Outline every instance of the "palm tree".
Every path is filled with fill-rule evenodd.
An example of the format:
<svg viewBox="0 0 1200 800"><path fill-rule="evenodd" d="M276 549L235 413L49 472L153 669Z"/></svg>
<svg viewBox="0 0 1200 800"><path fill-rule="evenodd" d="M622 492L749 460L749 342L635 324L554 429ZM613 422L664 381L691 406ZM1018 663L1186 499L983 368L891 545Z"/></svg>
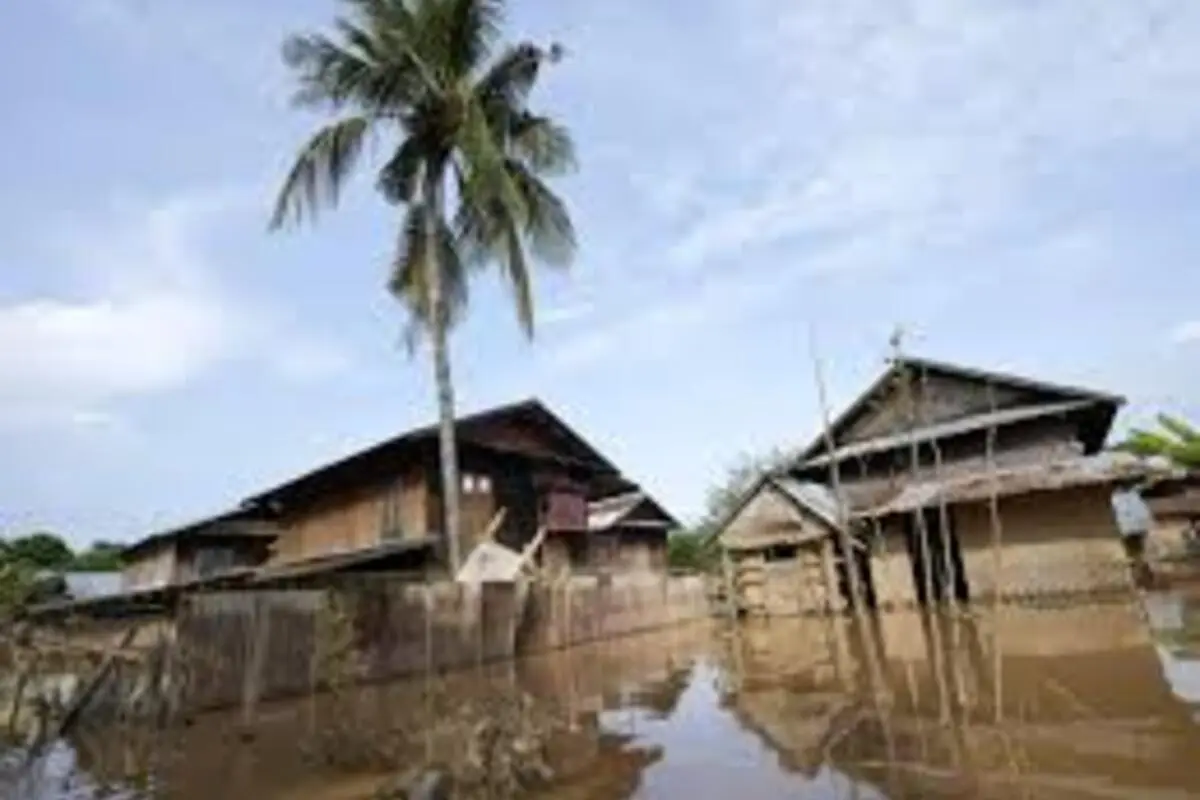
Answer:
<svg viewBox="0 0 1200 800"><path fill-rule="evenodd" d="M1194 470L1200 469L1200 432L1194 426L1179 418L1166 414L1159 414L1157 418L1161 430L1153 431L1134 429L1124 441L1116 445L1116 449L1144 456L1162 456L1179 466Z"/></svg>
<svg viewBox="0 0 1200 800"><path fill-rule="evenodd" d="M487 265L498 265L513 290L518 318L527 335L533 336L534 316L530 260L565 268L574 254L575 238L568 211L543 180L574 166L574 150L567 130L549 118L530 111L527 101L542 68L563 55L557 44L546 48L527 42L500 47L503 0L341 0L346 13L335 19L333 33L292 36L285 44L284 59L298 79L297 104L330 112L336 119L318 130L302 148L282 185L271 221L272 228L313 218L322 206L333 206L370 140L387 145L375 175L376 188L402 215L388 287L408 313L409 329L430 341L437 391L444 526L451 568L460 565L459 480L454 429L454 397L447 332L466 311L469 275Z"/></svg>

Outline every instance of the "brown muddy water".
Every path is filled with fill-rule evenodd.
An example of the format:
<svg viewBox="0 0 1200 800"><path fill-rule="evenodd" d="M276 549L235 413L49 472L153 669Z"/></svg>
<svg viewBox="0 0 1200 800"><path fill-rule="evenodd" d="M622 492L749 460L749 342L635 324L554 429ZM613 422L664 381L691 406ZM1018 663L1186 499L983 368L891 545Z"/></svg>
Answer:
<svg viewBox="0 0 1200 800"><path fill-rule="evenodd" d="M498 736L545 761L541 787L521 796L567 798L862 798L1129 798L1152 800L1200 796L1200 594L1160 594L1138 603L979 611L970 616L928 618L914 612L885 614L863 631L848 620L796 619L738 625L701 623L562 651L509 664L265 706L249 736L236 714L210 714L168 731L108 730L57 743L30 766L0 766L0 798L291 798L331 800L372 797L408 765L469 759L483 720L492 720Z"/></svg>

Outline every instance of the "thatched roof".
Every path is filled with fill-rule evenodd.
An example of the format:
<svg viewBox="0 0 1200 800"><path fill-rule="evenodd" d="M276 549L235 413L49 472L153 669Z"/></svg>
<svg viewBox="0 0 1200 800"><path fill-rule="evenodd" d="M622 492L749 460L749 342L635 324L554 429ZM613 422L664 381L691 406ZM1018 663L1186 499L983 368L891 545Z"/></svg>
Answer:
<svg viewBox="0 0 1200 800"><path fill-rule="evenodd" d="M747 491L716 528L715 537L724 549L732 551L758 550L783 545L796 545L819 541L837 532L840 522L845 515L832 491L823 485L805 482L781 475L765 475ZM781 499L792 516L787 519L764 520L749 530L730 532L734 525L750 503L764 493L770 493Z"/></svg>
<svg viewBox="0 0 1200 800"><path fill-rule="evenodd" d="M975 432L1001 428L1021 422L1048 417L1059 417L1090 408L1097 401L1089 400L1075 400L1066 402L1031 405L972 415L968 417L925 426L913 430L876 437L843 446L834 452L833 459L837 462L933 441L939 442ZM803 466L807 468L828 465L832 459L827 453L807 460Z"/></svg>
<svg viewBox="0 0 1200 800"><path fill-rule="evenodd" d="M1131 486L1154 476L1169 473L1172 468L1162 462L1125 453L1112 452L1091 456L1080 456L951 476L938 480L926 480L903 485L893 496L858 513L858 517L877 518L943 504L952 504L987 500L994 496L1002 497L1088 486Z"/></svg>
<svg viewBox="0 0 1200 800"><path fill-rule="evenodd" d="M1116 394L1029 378L1005 372L977 368L925 358L907 356L892 361L886 370L831 423L829 434L835 442L842 443L844 433L886 395L888 388L901 373L909 373L950 378L970 383L1019 389L1032 398L1026 405L1043 405L1082 402L1082 406L1071 413L1086 413L1089 422L1081 427L1082 438L1089 452L1098 451L1106 437L1117 409L1125 403L1124 398ZM797 461L797 466L804 466L825 454L825 434L820 434L804 449Z"/></svg>

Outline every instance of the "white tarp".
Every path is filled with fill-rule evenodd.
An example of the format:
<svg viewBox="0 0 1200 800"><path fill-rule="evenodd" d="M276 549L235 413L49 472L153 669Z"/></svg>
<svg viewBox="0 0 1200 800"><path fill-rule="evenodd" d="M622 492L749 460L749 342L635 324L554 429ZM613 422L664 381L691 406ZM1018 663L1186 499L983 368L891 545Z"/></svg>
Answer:
<svg viewBox="0 0 1200 800"><path fill-rule="evenodd" d="M521 554L509 548L492 541L484 541L474 548L458 572L457 582L473 584L492 582L513 582L520 576L525 560Z"/></svg>

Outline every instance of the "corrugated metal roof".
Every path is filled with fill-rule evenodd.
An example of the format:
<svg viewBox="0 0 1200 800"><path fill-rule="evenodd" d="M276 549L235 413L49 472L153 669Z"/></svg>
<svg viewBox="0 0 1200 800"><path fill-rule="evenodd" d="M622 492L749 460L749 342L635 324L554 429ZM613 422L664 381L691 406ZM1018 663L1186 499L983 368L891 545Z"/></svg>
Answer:
<svg viewBox="0 0 1200 800"><path fill-rule="evenodd" d="M588 504L588 530L605 530L614 526L635 509L645 498L644 492L635 491L606 498Z"/></svg>
<svg viewBox="0 0 1200 800"><path fill-rule="evenodd" d="M834 458L838 461L908 445L914 442L919 443L944 439L986 428L999 427L1031 419L1062 414L1082 409L1094 404L1096 400L1078 400L1066 402L1025 406L974 415L961 419L927 426L914 430L875 438L843 446L834 452ZM809 467L825 465L831 462L828 454L814 457L804 462L802 466Z"/></svg>
<svg viewBox="0 0 1200 800"><path fill-rule="evenodd" d="M915 356L907 356L895 360L846 408L841 412L830 427L836 437L854 417L864 411L872 400L885 390L890 381L902 370L924 375L935 374L957 377L981 383L1020 388L1040 393L1047 396L1057 396L1064 401L1088 401L1092 404L1123 405L1126 399L1116 394L1049 382L1000 371L984 369ZM817 457L824 447L824 434L820 434L802 451L801 464Z"/></svg>
<svg viewBox="0 0 1200 800"><path fill-rule="evenodd" d="M74 599L86 599L110 596L118 594L122 591L123 585L121 572L68 572L63 574L68 594Z"/></svg>

